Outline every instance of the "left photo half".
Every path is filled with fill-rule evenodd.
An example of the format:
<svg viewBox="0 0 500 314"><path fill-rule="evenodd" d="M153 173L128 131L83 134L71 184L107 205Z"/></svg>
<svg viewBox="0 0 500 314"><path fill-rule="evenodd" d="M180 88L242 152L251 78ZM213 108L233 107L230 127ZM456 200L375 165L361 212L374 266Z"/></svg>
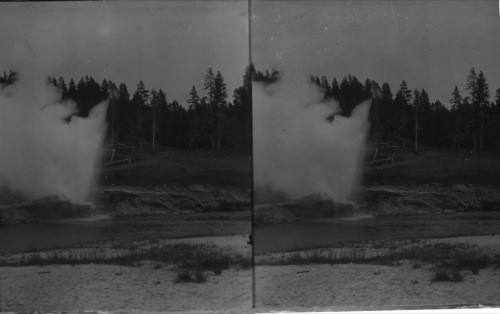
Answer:
<svg viewBox="0 0 500 314"><path fill-rule="evenodd" d="M247 1L167 1L163 2L108 2L0 3L0 311L18 312L39 311L139 310L144 311L250 310L252 306L251 194L252 190L252 117L249 60L249 22Z"/></svg>

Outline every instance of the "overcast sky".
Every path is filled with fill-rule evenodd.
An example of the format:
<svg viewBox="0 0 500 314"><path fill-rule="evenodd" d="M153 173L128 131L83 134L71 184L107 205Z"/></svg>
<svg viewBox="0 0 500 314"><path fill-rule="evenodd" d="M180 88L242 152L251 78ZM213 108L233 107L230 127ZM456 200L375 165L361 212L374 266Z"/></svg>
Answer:
<svg viewBox="0 0 500 314"><path fill-rule="evenodd" d="M209 1L171 1L155 2L133 2L21 3L0 3L0 71L7 70L28 59L44 66L51 76L62 76L68 80L72 77L76 80L87 74L92 76L99 82L106 78L118 83L125 82L131 94L135 91L138 81L143 80L147 88L162 88L170 101L176 99L184 104L193 85L202 93L202 81L208 68L212 67L214 71L220 70L226 81L230 101L232 101L233 90L242 84L242 76L249 60L248 39L248 3L244 1L227 1L223 2Z"/></svg>
<svg viewBox="0 0 500 314"><path fill-rule="evenodd" d="M310 1L306 2L292 1L252 1L252 59L259 69L276 67L285 69L297 68L306 74L326 75L330 83L335 75L339 81L348 74L353 74L363 82L368 76L381 84L388 81L395 95L402 80L406 80L411 90L425 88L430 94L431 100L439 99L447 105L456 84L465 95L465 79L471 67L484 72L490 87L492 99L500 85L500 23L498 1Z"/></svg>
<svg viewBox="0 0 500 314"><path fill-rule="evenodd" d="M470 67L483 71L490 85L491 95L500 85L500 21L497 1L262 1L252 0L252 57L258 69L285 68L296 67L309 74L326 75L330 82L335 75L339 79L350 73L364 81L368 76L379 82L389 82L395 94L403 78L411 88L425 88L430 94L432 100L439 99L447 104L454 86L458 85L464 94L465 80ZM221 71L226 80L230 98L234 89L241 84L243 71L248 62L248 3L244 1L178 1L151 2L0 3L0 71L15 66L22 60L32 60L47 67L50 75L79 78L87 73L100 82L103 78L126 83L132 94L139 80L143 80L148 88L163 88L169 98L185 102L192 84L201 89L201 82L208 67Z"/></svg>

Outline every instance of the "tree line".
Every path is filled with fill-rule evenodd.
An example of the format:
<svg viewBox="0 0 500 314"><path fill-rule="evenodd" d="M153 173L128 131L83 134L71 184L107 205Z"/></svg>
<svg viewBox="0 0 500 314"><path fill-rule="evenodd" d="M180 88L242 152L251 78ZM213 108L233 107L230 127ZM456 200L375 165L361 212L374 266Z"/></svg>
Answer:
<svg viewBox="0 0 500 314"><path fill-rule="evenodd" d="M458 86L454 87L449 107L445 106L438 100L431 102L428 92L424 89L416 89L412 91L404 80L400 84L395 96L388 83L378 84L375 80L367 79L363 84L355 76L349 75L343 78L340 83L334 77L331 84L324 75L321 79L316 76L311 76L311 82L324 90L324 99L336 99L340 106L340 115L350 116L355 106L367 99L372 99L369 115L370 124L369 141L373 143L384 142L400 145L404 149L413 149L418 150L420 146L430 146L451 149L463 149L479 151L500 151L500 88L496 89L494 102L490 102L490 89L485 76L482 71L477 72L471 68L464 84L467 95L461 95Z"/></svg>
<svg viewBox="0 0 500 314"><path fill-rule="evenodd" d="M117 84L105 78L100 85L90 76L83 77L76 83L72 78L67 85L63 78L50 77L48 82L59 89L62 101L73 100L78 108L77 116L86 117L94 106L104 100L110 100L107 114L108 132L106 137L108 143L134 143L141 147L149 146L155 148L161 146L219 151L251 152L252 142L252 82L271 84L279 79L280 74L277 70L261 72L255 69L254 64L245 67L242 85L234 90L232 102L228 102L228 93L222 73L208 69L199 92L196 86L192 86L187 103L184 107L175 100L168 102L166 93L161 89L147 89L141 80L131 96L125 83ZM466 95L461 95L458 85L454 87L449 108L437 100L432 103L426 89L410 89L404 80L394 95L388 83L379 84L374 80L367 78L363 84L353 75L345 76L340 82L334 77L331 84L326 77L311 76L311 83L320 86L324 93L324 99L336 99L339 103L341 116L349 116L357 105L367 99L372 99L369 115L370 122L369 141L373 143L382 142L399 145L404 149L418 149L423 146L429 146L451 149L463 149L481 151L500 151L500 87L495 92L494 101L490 103L490 89L483 71L476 72L472 67L464 83ZM16 72L4 73L0 77L0 86L12 84L16 79ZM335 116L326 117L331 121Z"/></svg>
<svg viewBox="0 0 500 314"><path fill-rule="evenodd" d="M232 103L228 101L228 93L225 81L220 71L215 72L209 67L203 81L202 91L200 94L196 87L192 86L187 105L183 106L176 100L168 101L166 93L161 89L147 89L142 80L138 83L132 95L124 82L118 85L110 80L104 79L100 85L93 77L87 75L76 82L72 77L67 84L63 77L49 77L47 82L59 90L62 101L72 100L78 109L75 115L86 118L94 106L105 100L109 103L106 120L108 124L106 143L122 143L131 144L141 148L149 147L155 149L161 146L166 146L187 149L200 149L218 151L230 151L247 153L251 151L251 76L250 67L246 67L243 79L243 85L234 90ZM16 79L16 73L11 71L0 76L0 85L5 86L14 83Z"/></svg>

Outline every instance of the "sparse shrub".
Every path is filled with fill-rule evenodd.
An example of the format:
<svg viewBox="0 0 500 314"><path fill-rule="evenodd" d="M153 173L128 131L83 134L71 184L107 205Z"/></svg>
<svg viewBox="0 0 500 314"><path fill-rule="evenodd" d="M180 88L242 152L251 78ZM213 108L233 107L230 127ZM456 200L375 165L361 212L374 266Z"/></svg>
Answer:
<svg viewBox="0 0 500 314"><path fill-rule="evenodd" d="M129 246L128 249L132 251L135 251L139 249L139 246L137 244L133 244Z"/></svg>
<svg viewBox="0 0 500 314"><path fill-rule="evenodd" d="M207 275L201 271L199 270L194 271L189 269L178 269L176 273L177 274L175 282L179 283L180 282L186 282L203 283L207 281Z"/></svg>
<svg viewBox="0 0 500 314"><path fill-rule="evenodd" d="M432 282L437 282L441 281L441 282L445 281L452 282L461 282L465 279L464 278L461 272L457 269L452 269L454 270L439 268L434 275Z"/></svg>
<svg viewBox="0 0 500 314"><path fill-rule="evenodd" d="M207 281L207 275L201 271L196 271L194 274L194 282L199 283L203 283Z"/></svg>
<svg viewBox="0 0 500 314"><path fill-rule="evenodd" d="M445 281L449 281L450 279L448 272L446 269L438 269L436 273L435 272L434 277L432 281L433 282Z"/></svg>
<svg viewBox="0 0 500 314"><path fill-rule="evenodd" d="M492 259L491 261L495 268L495 270L499 268L500 268L500 254L495 254L495 255Z"/></svg>
<svg viewBox="0 0 500 314"><path fill-rule="evenodd" d="M460 271L456 270L453 270L452 275L453 282L462 282L464 278L463 277L463 276Z"/></svg>
<svg viewBox="0 0 500 314"><path fill-rule="evenodd" d="M113 243L110 248L114 250L116 250L124 248L124 245L120 243Z"/></svg>
<svg viewBox="0 0 500 314"><path fill-rule="evenodd" d="M479 269L483 269L487 267L490 262L490 259L488 255L482 254L478 254L475 252L471 252L467 254L466 254L456 264L457 267L463 269L468 269L472 271L472 272L476 271L479 272Z"/></svg>
<svg viewBox="0 0 500 314"><path fill-rule="evenodd" d="M214 269L228 269L233 263L232 258L228 255L220 255L220 252L216 252L210 253L203 252L203 253L198 255L194 261L194 262L199 268L211 270Z"/></svg>
<svg viewBox="0 0 500 314"><path fill-rule="evenodd" d="M429 244L422 246L417 246L401 251L400 254L401 259L415 260L423 262L432 263L437 265L442 269L470 270L473 272L487 267L492 262L489 253L474 246L463 244L455 244L437 243L435 244Z"/></svg>
<svg viewBox="0 0 500 314"><path fill-rule="evenodd" d="M35 254L30 257L30 258L25 261L26 264L31 265L44 265L44 260L41 256L40 254Z"/></svg>
<svg viewBox="0 0 500 314"><path fill-rule="evenodd" d="M178 270L176 274L177 274L175 282L191 282L192 280L192 275L190 270L185 269L182 269Z"/></svg>

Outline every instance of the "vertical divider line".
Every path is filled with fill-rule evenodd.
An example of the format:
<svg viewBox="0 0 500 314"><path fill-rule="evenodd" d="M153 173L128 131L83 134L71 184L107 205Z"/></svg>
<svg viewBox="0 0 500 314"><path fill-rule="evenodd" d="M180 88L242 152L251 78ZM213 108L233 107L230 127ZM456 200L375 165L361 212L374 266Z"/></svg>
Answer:
<svg viewBox="0 0 500 314"><path fill-rule="evenodd" d="M251 165L250 169L251 173L251 200L250 204L251 208L251 236L250 240L251 244L251 256L252 278L252 308L256 308L256 286L255 243L254 209L254 199L255 195L254 184L254 146L253 139L254 135L253 130L254 126L253 107L253 75L251 71L249 71L250 77L250 89L251 111L250 110L251 125L250 129L251 135L251 142L250 155ZM248 36L249 58L249 70L251 70L252 60L252 23L251 4L251 0L247 0L248 2Z"/></svg>

